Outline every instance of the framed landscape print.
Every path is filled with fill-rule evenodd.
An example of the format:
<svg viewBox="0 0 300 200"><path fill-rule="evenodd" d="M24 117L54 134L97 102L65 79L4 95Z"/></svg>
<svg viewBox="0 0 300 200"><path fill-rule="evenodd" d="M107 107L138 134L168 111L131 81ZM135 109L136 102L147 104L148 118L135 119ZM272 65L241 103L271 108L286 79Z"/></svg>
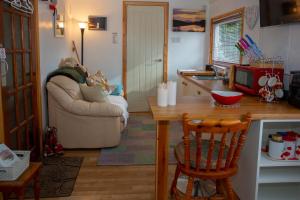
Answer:
<svg viewBox="0 0 300 200"><path fill-rule="evenodd" d="M88 19L88 29L91 30L97 30L106 31L107 29L107 17L99 16L89 16Z"/></svg>
<svg viewBox="0 0 300 200"><path fill-rule="evenodd" d="M176 32L205 32L206 17L206 13L205 9L201 10L180 9L179 9L173 9L173 31Z"/></svg>

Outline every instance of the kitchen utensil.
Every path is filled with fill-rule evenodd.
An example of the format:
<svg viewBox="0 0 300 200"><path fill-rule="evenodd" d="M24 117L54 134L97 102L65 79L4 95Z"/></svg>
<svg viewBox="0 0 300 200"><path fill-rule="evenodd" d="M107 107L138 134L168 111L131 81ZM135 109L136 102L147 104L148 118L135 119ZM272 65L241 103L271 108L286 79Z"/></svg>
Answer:
<svg viewBox="0 0 300 200"><path fill-rule="evenodd" d="M212 91L211 94L214 99L220 104L227 105L231 105L239 102L243 95L243 93L230 91Z"/></svg>
<svg viewBox="0 0 300 200"><path fill-rule="evenodd" d="M297 159L300 160L300 136L298 133L297 138L296 149L295 154Z"/></svg>
<svg viewBox="0 0 300 200"><path fill-rule="evenodd" d="M284 145L284 150L281 157L283 158L281 159L288 160L295 159L296 142L296 137L289 134L283 137Z"/></svg>
<svg viewBox="0 0 300 200"><path fill-rule="evenodd" d="M278 98L283 98L284 97L284 93L283 89L275 89L275 96Z"/></svg>
<svg viewBox="0 0 300 200"><path fill-rule="evenodd" d="M268 151L269 156L275 159L282 159L282 157L281 157L284 150L285 145L283 141L275 141L271 139L269 142L269 153Z"/></svg>
<svg viewBox="0 0 300 200"><path fill-rule="evenodd" d="M278 81L278 79L274 76L273 76L269 78L268 82L267 82L269 87L274 87Z"/></svg>
<svg viewBox="0 0 300 200"><path fill-rule="evenodd" d="M259 86L264 87L267 83L269 79L267 75L260 77L258 82Z"/></svg>
<svg viewBox="0 0 300 200"><path fill-rule="evenodd" d="M270 93L269 93L265 99L267 102L272 102L273 101L275 97L274 94Z"/></svg>

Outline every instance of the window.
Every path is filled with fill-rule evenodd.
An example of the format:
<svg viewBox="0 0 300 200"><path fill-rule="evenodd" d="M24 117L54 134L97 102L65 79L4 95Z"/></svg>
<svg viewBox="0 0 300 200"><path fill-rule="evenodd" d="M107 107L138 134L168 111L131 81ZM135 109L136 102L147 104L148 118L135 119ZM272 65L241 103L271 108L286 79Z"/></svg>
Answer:
<svg viewBox="0 0 300 200"><path fill-rule="evenodd" d="M241 62L241 57L239 51L235 46L235 45L241 37L243 32L243 9L239 9L228 14L223 15L219 17L212 18L211 25L211 52L210 59L211 63L216 64L216 63L220 64L221 63L225 65L228 64L233 64L231 63L237 64Z"/></svg>

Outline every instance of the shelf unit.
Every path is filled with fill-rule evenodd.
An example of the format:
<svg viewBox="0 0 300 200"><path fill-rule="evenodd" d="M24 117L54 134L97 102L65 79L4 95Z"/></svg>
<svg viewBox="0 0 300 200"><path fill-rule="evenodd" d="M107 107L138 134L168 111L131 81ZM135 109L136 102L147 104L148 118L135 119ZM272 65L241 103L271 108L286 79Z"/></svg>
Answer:
<svg viewBox="0 0 300 200"><path fill-rule="evenodd" d="M300 198L300 184L291 183L277 184L279 183L274 183L272 184L262 184L258 189L258 199L267 200L299 200Z"/></svg>
<svg viewBox="0 0 300 200"><path fill-rule="evenodd" d="M265 152L260 151L262 147L267 144L268 135L280 131L293 131L300 132L300 119L298 120L268 120L254 121L250 128L245 146L241 156L239 172L233 180L235 189L240 198L244 200L296 200L300 199L300 161L279 161L270 159Z"/></svg>
<svg viewBox="0 0 300 200"><path fill-rule="evenodd" d="M300 160L298 161L280 161L272 160L269 158L268 157L266 152L261 152L260 167L283 167L296 166L300 166Z"/></svg>
<svg viewBox="0 0 300 200"><path fill-rule="evenodd" d="M270 167L272 168L266 167L261 167L260 169L258 182L259 184L272 183L300 183L300 168L299 166L285 167L287 166L283 167Z"/></svg>
<svg viewBox="0 0 300 200"><path fill-rule="evenodd" d="M261 200L270 199L274 200L285 199L295 199L295 197L299 195L300 183L300 161L279 161L270 159L265 152L259 151L258 173L257 186L257 200ZM300 128L300 120L261 120L260 143L260 149L267 143L269 134L273 134L279 131L294 131L299 132Z"/></svg>

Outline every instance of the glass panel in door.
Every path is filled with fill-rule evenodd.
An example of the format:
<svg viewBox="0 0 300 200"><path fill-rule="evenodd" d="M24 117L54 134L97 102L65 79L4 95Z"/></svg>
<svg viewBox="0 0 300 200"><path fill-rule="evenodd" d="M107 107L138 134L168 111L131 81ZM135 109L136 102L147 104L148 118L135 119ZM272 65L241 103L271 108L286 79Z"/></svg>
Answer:
<svg viewBox="0 0 300 200"><path fill-rule="evenodd" d="M33 35L33 26L35 23L34 15L29 14L18 11L2 1L0 1L0 9L2 13L1 17L3 34L1 34L0 42L6 50L7 57L6 60L8 66L7 70L1 65L1 86L3 101L2 107L4 111L5 137L5 143L13 149L18 149L31 150L33 154L38 154L39 148L37 129L38 122L36 101L36 81L34 72L36 67L34 61L35 53ZM35 1L30 1L34 4Z"/></svg>

